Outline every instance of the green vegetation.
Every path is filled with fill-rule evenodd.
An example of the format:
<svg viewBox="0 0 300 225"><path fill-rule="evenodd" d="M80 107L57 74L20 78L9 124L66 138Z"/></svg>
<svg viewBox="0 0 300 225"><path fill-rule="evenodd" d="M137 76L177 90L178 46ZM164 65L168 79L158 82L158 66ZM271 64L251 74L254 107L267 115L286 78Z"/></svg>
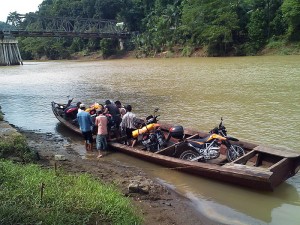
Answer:
<svg viewBox="0 0 300 225"><path fill-rule="evenodd" d="M266 45L265 50L268 52L272 54L283 55L299 55L300 53L300 43L290 43L288 44L283 41L271 41Z"/></svg>
<svg viewBox="0 0 300 225"><path fill-rule="evenodd" d="M116 53L114 46L115 46L119 43L114 43L115 42L111 39L105 38L100 41L101 51L102 49L103 58L106 58L110 56L111 55ZM116 42L116 40L114 41Z"/></svg>
<svg viewBox="0 0 300 225"><path fill-rule="evenodd" d="M9 136L1 137L0 142L0 158L14 157L18 157L19 158L24 162L29 162L33 161L36 157L36 154L30 149L28 145L25 137L18 133L14 133Z"/></svg>
<svg viewBox="0 0 300 225"><path fill-rule="evenodd" d="M178 53L185 56L192 55L197 49L204 49L207 56L248 55L258 54L271 42L277 41L286 44L282 47L293 45L298 46L300 39L300 0L241 0L237 1L209 0L94 0L43 0L36 14L43 16L77 17L86 18L111 19L124 22L127 31L137 33L125 44L126 50L134 49L138 56L151 56L168 51L168 56ZM50 59L68 58L76 52L90 51L101 51L105 59L112 54L117 54L118 44L116 40L101 40L97 38L90 39L70 38L28 38L20 38L20 45L23 57L27 59L46 57ZM299 47L295 53L299 54Z"/></svg>
<svg viewBox="0 0 300 225"><path fill-rule="evenodd" d="M1 110L1 105L0 107L0 121L3 121L4 119L4 118L3 114Z"/></svg>
<svg viewBox="0 0 300 225"><path fill-rule="evenodd" d="M22 161L25 162L30 162L36 159L37 155L30 149L27 143L27 141L25 137L19 133L13 131L10 135L6 135L0 136L0 158L17 157ZM3 121L4 118L1 109L1 105L0 107L0 121Z"/></svg>
<svg viewBox="0 0 300 225"><path fill-rule="evenodd" d="M58 176L54 171L40 169L38 165L27 165L25 166L13 164L12 162L0 160L0 197L1 201L0 210L0 224L73 224L113 224L128 225L141 224L141 218L137 216L128 199L122 196L114 187L100 184L99 182L87 175L83 175L77 176L64 174L60 171Z"/></svg>

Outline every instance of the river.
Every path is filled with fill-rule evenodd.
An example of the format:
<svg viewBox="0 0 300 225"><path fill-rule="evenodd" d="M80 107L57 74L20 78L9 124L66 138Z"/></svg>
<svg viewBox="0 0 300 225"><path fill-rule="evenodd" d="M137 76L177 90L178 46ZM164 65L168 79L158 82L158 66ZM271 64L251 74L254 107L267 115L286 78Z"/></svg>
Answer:
<svg viewBox="0 0 300 225"><path fill-rule="evenodd" d="M52 113L50 101L67 102L67 96L73 96L75 101L81 101L87 104L95 102L104 103L105 99L119 100L124 104L131 104L135 113L141 117L151 114L156 107L160 107L160 120L174 123L200 130L208 131L217 125L222 117L229 134L242 140L279 147L283 146L300 152L300 56L258 56L254 57L204 58L146 59L130 59L99 61L66 61L24 62L24 66L0 67L0 104L6 120L21 128L38 132L51 132L67 137L73 141L79 141L62 127ZM300 173L280 186L273 193L256 191L189 175L164 168L117 153L109 156L113 160L118 160L141 167L167 185L172 187L192 200L199 211L211 219L221 223L230 224L276 224L295 225L300 223Z"/></svg>

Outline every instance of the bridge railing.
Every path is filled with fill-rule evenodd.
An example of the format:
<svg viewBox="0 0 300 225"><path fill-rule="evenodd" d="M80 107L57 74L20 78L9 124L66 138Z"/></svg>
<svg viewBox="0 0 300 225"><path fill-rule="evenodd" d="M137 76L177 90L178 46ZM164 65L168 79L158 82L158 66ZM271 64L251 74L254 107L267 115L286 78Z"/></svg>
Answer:
<svg viewBox="0 0 300 225"><path fill-rule="evenodd" d="M82 36L91 37L96 36L103 37L107 36L118 37L129 37L130 33L126 31L123 23L117 23L117 21L111 20L102 20L87 18L80 18L58 17L52 17L40 16L33 14L28 14L24 15L20 14L15 14L8 17L6 22L7 26L2 29L2 33L11 33L15 36Z"/></svg>

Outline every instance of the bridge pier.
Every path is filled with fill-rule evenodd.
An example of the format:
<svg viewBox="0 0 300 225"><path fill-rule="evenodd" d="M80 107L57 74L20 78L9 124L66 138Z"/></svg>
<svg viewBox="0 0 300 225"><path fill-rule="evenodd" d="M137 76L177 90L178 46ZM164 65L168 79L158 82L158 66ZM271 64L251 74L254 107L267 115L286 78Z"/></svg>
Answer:
<svg viewBox="0 0 300 225"><path fill-rule="evenodd" d="M124 48L124 40L120 38L119 40L119 44L120 50L123 50Z"/></svg>
<svg viewBox="0 0 300 225"><path fill-rule="evenodd" d="M23 65L22 59L20 53L18 46L18 42L16 39L10 38L2 38L4 39L0 39L0 66L19 65Z"/></svg>

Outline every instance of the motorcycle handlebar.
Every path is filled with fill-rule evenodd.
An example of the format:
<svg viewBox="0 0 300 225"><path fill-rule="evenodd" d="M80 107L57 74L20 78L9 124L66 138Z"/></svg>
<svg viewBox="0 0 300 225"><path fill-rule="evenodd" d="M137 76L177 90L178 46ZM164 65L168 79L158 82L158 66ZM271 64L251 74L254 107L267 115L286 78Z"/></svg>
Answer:
<svg viewBox="0 0 300 225"><path fill-rule="evenodd" d="M231 141L239 141L239 139L229 136L227 136L227 139Z"/></svg>

